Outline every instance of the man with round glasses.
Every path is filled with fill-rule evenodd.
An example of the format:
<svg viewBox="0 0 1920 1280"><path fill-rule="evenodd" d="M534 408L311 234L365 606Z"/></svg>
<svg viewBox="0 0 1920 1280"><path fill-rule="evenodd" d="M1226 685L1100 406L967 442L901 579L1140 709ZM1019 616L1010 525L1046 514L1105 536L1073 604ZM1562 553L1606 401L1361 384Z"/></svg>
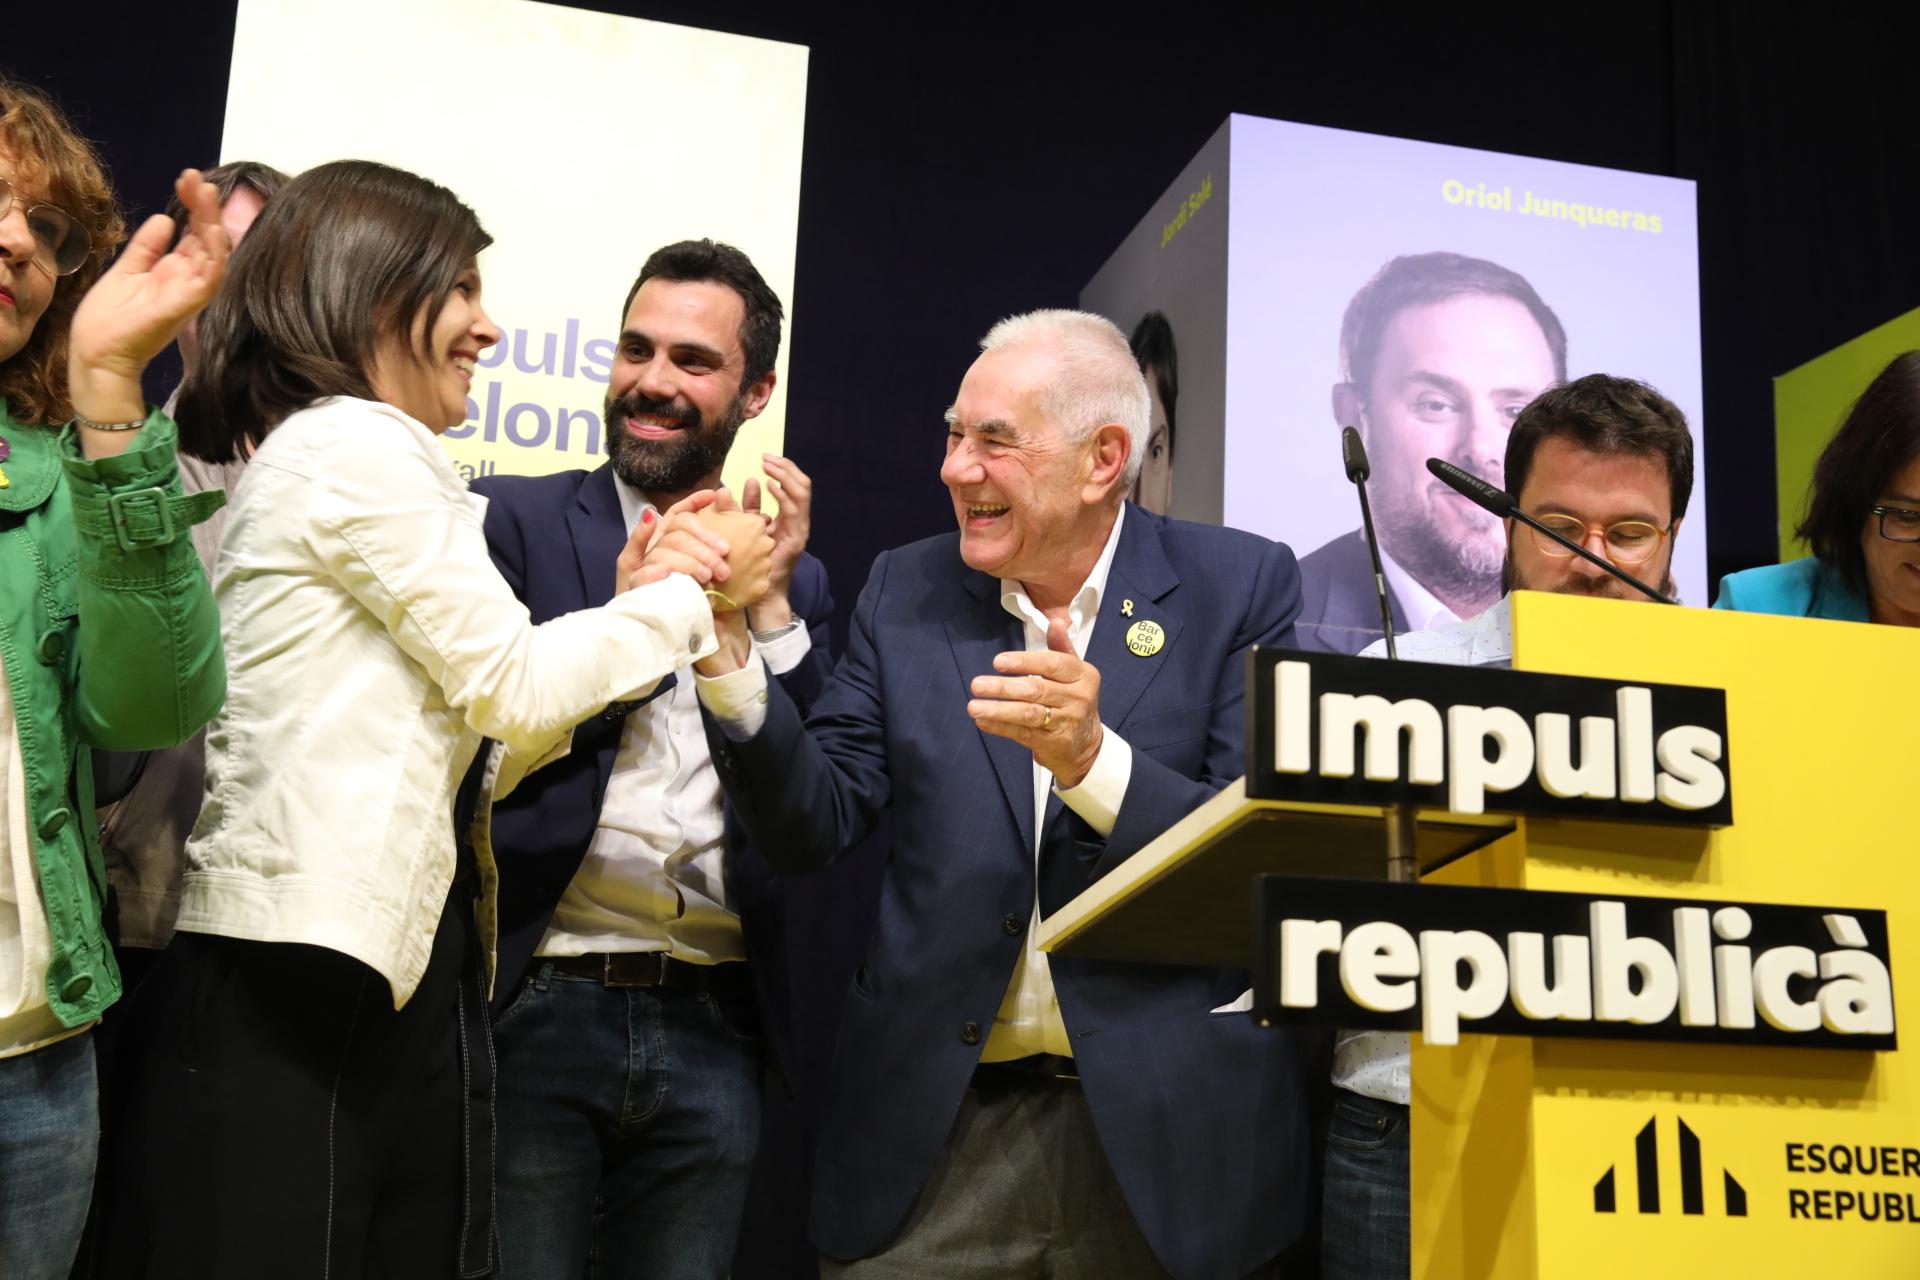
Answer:
<svg viewBox="0 0 1920 1280"><path fill-rule="evenodd" d="M1594 373L1546 391L1521 409L1506 440L1504 475L1521 511L1672 597L1671 556L1694 483L1693 440L1682 411L1651 387L1633 380ZM1408 1035L1400 1032L1345 1032L1336 1041L1324 1187L1323 1274L1329 1280L1406 1276L1409 1264L1408 1193L1410 1069ZM1507 518L1502 592L1520 589L1645 601L1645 595L1536 532ZM1471 619L1410 632L1397 641L1401 658L1466 666L1511 666L1511 608L1504 592L1498 602ZM1365 649L1362 656L1385 656L1383 640Z"/></svg>

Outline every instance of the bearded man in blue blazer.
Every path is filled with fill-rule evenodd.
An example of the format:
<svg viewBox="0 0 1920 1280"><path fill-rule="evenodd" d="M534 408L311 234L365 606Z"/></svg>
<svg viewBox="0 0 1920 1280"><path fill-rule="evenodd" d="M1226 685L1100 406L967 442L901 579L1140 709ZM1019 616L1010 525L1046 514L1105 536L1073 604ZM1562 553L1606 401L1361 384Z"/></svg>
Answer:
<svg viewBox="0 0 1920 1280"><path fill-rule="evenodd" d="M499 1059L499 1213L504 1274L537 1279L597 1275L722 1280L732 1261L757 1139L762 1058L783 1056L784 959L771 877L726 816L691 683L670 677L639 703L618 704L575 730L569 755L529 776L493 813L492 840L500 873L496 1037ZM783 309L745 253L710 241L687 241L653 253L629 293L610 375L604 422L611 461L600 469L534 477L487 477L472 486L489 500L484 524L495 563L538 621L607 602L614 590L616 557L682 498L715 487L738 427L765 407L774 385ZM763 600L734 615L788 697L805 706L825 683L829 599L823 566L805 554L811 483L789 460L768 456L764 464L780 499L771 589ZM757 482L748 480L744 505L758 508Z"/></svg>
<svg viewBox="0 0 1920 1280"><path fill-rule="evenodd" d="M1032 943L1034 918L1056 910L1243 772L1243 666L1249 645L1288 646L1300 604L1298 568L1288 548L1247 533L1166 519L1125 503L1149 428L1149 394L1123 333L1099 316L1051 310L1005 320L986 337L949 413L944 467L959 531L881 555L858 602L846 654L808 716L765 671L741 626L724 622L720 652L695 667L710 743L731 803L774 868L798 873L828 865L890 810L893 834L875 937L853 983L823 1102L811 1224L828 1277L1161 1277L1220 1280L1265 1274L1311 1219L1309 1114L1324 1035L1259 1029L1241 1008L1247 972L1046 957Z"/></svg>

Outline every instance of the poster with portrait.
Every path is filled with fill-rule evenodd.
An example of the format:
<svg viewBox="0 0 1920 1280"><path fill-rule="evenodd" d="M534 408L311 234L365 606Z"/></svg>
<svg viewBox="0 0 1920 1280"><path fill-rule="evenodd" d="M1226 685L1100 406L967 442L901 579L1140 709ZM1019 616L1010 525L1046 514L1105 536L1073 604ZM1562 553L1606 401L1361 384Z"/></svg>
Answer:
<svg viewBox="0 0 1920 1280"><path fill-rule="evenodd" d="M1434 481L1424 462L1435 455L1501 484L1507 428L1523 405L1553 384L1599 371L1652 385L1683 413L1693 432L1695 481L1683 522L1671 537L1671 587L1686 604L1707 604L1695 202L1692 182L1235 115L1209 143L1221 207L1211 208L1227 239L1222 286L1211 304L1224 319L1224 346L1217 354L1173 328L1182 369L1216 358L1222 367L1223 403L1217 418L1177 406L1169 513L1241 527L1287 542L1301 556L1306 604L1301 643L1352 653L1379 636L1378 607L1355 494L1341 467L1339 428L1359 427L1372 462L1371 494L1397 626L1411 630L1475 615L1499 597L1506 542L1499 523ZM1082 300L1128 328L1164 305L1170 290L1136 262L1166 232L1169 211L1188 199L1184 174L1089 285ZM1217 438L1219 464L1208 447L1188 443Z"/></svg>
<svg viewBox="0 0 1920 1280"><path fill-rule="evenodd" d="M239 0L221 158L263 160L291 173L335 159L370 159L406 168L443 183L473 208L495 241L481 256L485 303L504 338L483 354L469 393L467 421L444 436L448 452L467 477L494 472L533 474L599 466L606 456L602 417L624 297L651 251L683 238L711 237L745 250L786 308L785 340L795 324L794 269L808 51L802 46L521 0ZM725 472L735 488L783 438L787 341L783 341L774 396L764 412L741 427Z"/></svg>

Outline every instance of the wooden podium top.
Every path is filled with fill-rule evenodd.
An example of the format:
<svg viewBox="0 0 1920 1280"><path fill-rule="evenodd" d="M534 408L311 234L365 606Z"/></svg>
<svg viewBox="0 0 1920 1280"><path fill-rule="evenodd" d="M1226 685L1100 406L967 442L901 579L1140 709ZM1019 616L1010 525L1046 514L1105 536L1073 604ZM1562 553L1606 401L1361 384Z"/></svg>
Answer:
<svg viewBox="0 0 1920 1280"><path fill-rule="evenodd" d="M1243 779L1235 781L1039 925L1036 943L1047 952L1090 958L1244 968L1251 963L1254 907L1251 877L1263 873L1385 879L1386 811L1379 807L1246 798ZM1416 854L1423 875L1515 830L1513 817L1420 811L1417 818Z"/></svg>

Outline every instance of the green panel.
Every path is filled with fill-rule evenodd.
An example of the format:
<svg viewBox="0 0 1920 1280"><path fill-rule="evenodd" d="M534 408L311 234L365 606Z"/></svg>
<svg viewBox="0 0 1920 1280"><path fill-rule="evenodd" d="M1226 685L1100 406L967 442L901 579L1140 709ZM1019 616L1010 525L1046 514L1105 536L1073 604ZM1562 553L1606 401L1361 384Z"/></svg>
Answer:
<svg viewBox="0 0 1920 1280"><path fill-rule="evenodd" d="M1920 347L1920 309L1914 309L1774 379L1777 505L1781 559L1785 561L1809 554L1807 549L1792 533L1802 516L1815 461L1860 393L1895 356Z"/></svg>

